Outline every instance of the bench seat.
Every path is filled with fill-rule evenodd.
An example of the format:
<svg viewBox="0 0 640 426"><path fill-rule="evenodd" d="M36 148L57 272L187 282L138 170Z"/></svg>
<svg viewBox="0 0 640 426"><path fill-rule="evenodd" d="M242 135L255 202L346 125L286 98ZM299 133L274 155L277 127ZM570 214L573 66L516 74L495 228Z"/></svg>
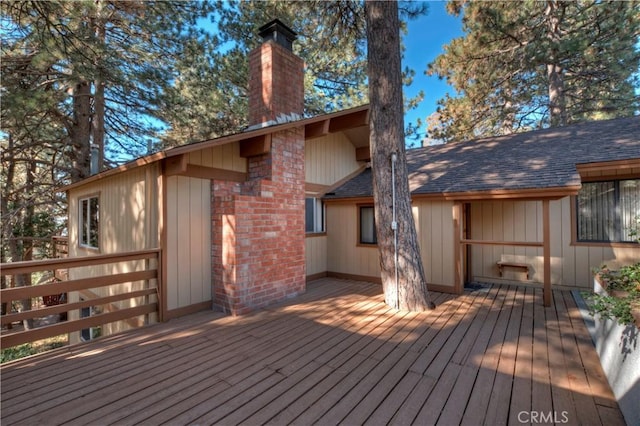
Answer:
<svg viewBox="0 0 640 426"><path fill-rule="evenodd" d="M530 279L530 264L518 262L508 261L502 261L502 260L495 263L497 264L499 271L500 277L504 276L503 275L503 268L505 267L509 267L516 268L524 270L525 273L526 271L526 276L527 280Z"/></svg>

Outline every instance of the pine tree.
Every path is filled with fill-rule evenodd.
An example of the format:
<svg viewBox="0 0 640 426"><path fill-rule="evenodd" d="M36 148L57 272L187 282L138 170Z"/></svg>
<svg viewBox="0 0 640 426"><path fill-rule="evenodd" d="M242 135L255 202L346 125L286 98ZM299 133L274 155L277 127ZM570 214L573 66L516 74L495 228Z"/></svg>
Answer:
<svg viewBox="0 0 640 426"><path fill-rule="evenodd" d="M310 116L359 105L366 103L366 44L362 3L349 1L329 2L320 1L288 2L269 0L265 1L218 1L210 18L210 30L214 40L210 43L189 44L185 60L178 63L180 76L170 91L175 107L165 111L163 118L170 123L170 129L164 137L165 145L172 145L210 138L242 130L247 124L248 53L260 43L256 29L275 18L281 19L299 34L294 47L297 55L305 60L305 115Z"/></svg>
<svg viewBox="0 0 640 426"><path fill-rule="evenodd" d="M433 308L427 288L411 206L411 195L409 190L404 141L403 107L400 44L400 30L397 3L384 1L367 1L365 6L367 27L370 112L370 139L376 231L380 256L381 276L386 301L390 306L405 310L418 311Z"/></svg>
<svg viewBox="0 0 640 426"><path fill-rule="evenodd" d="M17 81L35 74L47 76L47 87L40 86L37 96L45 101L39 105L40 113L54 115L65 134L59 142L68 158L70 181L76 181L89 175L91 145L97 146L98 162L108 166L139 155L146 152L148 139L157 137L157 131L164 126L157 113L160 108L170 108L164 95L176 77L175 63L183 56L183 46L206 36L197 27L197 20L211 12L207 2L158 1L113 2L98 0L79 2L55 1L42 2L16 1L2 2L2 19L12 31L13 37L3 42L2 60L4 64L20 63L25 66L6 68L17 74L9 77L9 81ZM7 97L15 96L14 86L7 86ZM2 125L14 131L11 121Z"/></svg>
<svg viewBox="0 0 640 426"><path fill-rule="evenodd" d="M91 144L97 145L100 158L105 152L108 166L146 151L147 139L155 135L155 129L146 122L163 104L162 95L174 78L172 63L181 55L182 41L197 38L196 19L208 13L207 4L197 2L109 2L96 0L79 2L57 1L5 1L0 4L2 28L2 90L0 146L2 155L1 186L2 239L1 262L26 260L50 256L50 236L61 231L60 218L66 216L64 201L56 189L67 183L89 176ZM17 285L31 285L31 276L17 276ZM30 300L25 300L22 309L29 309ZM164 68L157 67L162 61Z"/></svg>
<svg viewBox="0 0 640 426"><path fill-rule="evenodd" d="M517 2L449 2L449 12L463 15L463 28L466 35L449 43L442 54L429 66L428 73L444 78L455 88L457 96L447 96L439 101L437 120L431 120L429 131L432 138L452 141L499 134L504 134L589 120L632 115L640 105L634 91L638 84L640 53L636 47L640 30L640 16L637 12L638 2L602 2L594 0L573 2L551 0L544 2L535 1Z"/></svg>

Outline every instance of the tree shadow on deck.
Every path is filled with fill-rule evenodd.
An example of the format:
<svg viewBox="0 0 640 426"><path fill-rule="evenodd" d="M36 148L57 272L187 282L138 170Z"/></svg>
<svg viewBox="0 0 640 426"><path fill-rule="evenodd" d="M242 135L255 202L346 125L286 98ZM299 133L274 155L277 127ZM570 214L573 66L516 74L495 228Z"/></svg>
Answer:
<svg viewBox="0 0 640 426"><path fill-rule="evenodd" d="M573 370L566 367L571 330L553 318L553 308L542 308L541 295L522 288L497 286L486 292L465 293L461 296L434 294L437 310L423 313L400 312L385 306L379 285L325 279L310 285L307 293L295 299L239 318L205 312L11 364L3 368L2 420L8 424L16 422L130 424L140 423L203 424L296 424L389 424L456 424L463 420L475 423L511 423L520 411L568 411L569 420L581 419L582 401L594 401L589 388L578 388L571 383ZM547 362L546 373L536 375L540 356ZM605 401L615 415L615 402ZM599 410L594 419L604 418Z"/></svg>

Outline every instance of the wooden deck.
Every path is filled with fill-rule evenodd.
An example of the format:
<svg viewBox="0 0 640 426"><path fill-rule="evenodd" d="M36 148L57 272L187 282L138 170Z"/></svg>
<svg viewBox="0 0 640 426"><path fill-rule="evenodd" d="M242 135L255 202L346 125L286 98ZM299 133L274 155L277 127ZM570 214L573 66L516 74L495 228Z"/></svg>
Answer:
<svg viewBox="0 0 640 426"><path fill-rule="evenodd" d="M421 314L394 311L384 304L379 284L323 279L309 284L307 293L286 303L246 316L233 318L209 311L4 365L1 369L1 419L3 425L26 424L127 425L238 424L361 425L405 424L479 425L557 423L591 425L621 425L625 423L603 373L587 331L569 292L554 292L552 307L543 308L541 290L519 287L499 286L455 296L434 293L437 310Z"/></svg>

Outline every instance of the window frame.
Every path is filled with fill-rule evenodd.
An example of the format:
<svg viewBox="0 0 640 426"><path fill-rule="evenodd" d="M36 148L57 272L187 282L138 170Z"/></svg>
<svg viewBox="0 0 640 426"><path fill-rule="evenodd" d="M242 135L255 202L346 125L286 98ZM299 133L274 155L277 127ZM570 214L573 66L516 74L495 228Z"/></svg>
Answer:
<svg viewBox="0 0 640 426"><path fill-rule="evenodd" d="M101 236L100 227L100 193L94 193L78 197L78 222L77 226L78 236L78 247L89 250L94 250L99 251L100 249ZM96 237L95 246L91 244L91 231L90 227L92 222L91 218L92 210L91 211L92 200L95 200L97 208L95 209ZM84 204L87 200L87 211L85 211ZM85 243L85 238L88 232L89 236ZM84 219L88 218L86 222Z"/></svg>
<svg viewBox="0 0 640 426"><path fill-rule="evenodd" d="M368 204L357 204L357 222L358 220L357 231L358 235L357 242L357 246L368 247L377 247L378 243L376 227L375 222L375 211L374 204ZM363 224L362 217L362 212L364 208L371 209L373 214L373 236L374 242L363 242L362 233L362 228Z"/></svg>
<svg viewBox="0 0 640 426"><path fill-rule="evenodd" d="M634 241L626 241L622 240L622 213L620 209L621 202L620 195L620 182L625 181L634 180L640 182L640 177L636 176L623 176L609 177L604 176L600 177L583 179L582 185L605 183L613 183L614 195L613 197L615 222L614 225L614 239L604 240L594 240L580 239L580 219L579 194L572 196L570 202L571 206L572 232L572 244L578 246L596 246L619 247L636 247L640 244Z"/></svg>
<svg viewBox="0 0 640 426"><path fill-rule="evenodd" d="M322 198L314 196L305 196L305 235L322 234L326 234L326 206ZM313 230L307 230L307 204L308 200L313 200Z"/></svg>
<svg viewBox="0 0 640 426"><path fill-rule="evenodd" d="M102 331L100 326L95 327L90 327L84 328L80 330L80 341L87 342L93 340L101 336ZM80 308L80 319L88 318L95 315L99 313L96 307L91 306L89 307ZM81 298L81 302L82 301L86 300Z"/></svg>

